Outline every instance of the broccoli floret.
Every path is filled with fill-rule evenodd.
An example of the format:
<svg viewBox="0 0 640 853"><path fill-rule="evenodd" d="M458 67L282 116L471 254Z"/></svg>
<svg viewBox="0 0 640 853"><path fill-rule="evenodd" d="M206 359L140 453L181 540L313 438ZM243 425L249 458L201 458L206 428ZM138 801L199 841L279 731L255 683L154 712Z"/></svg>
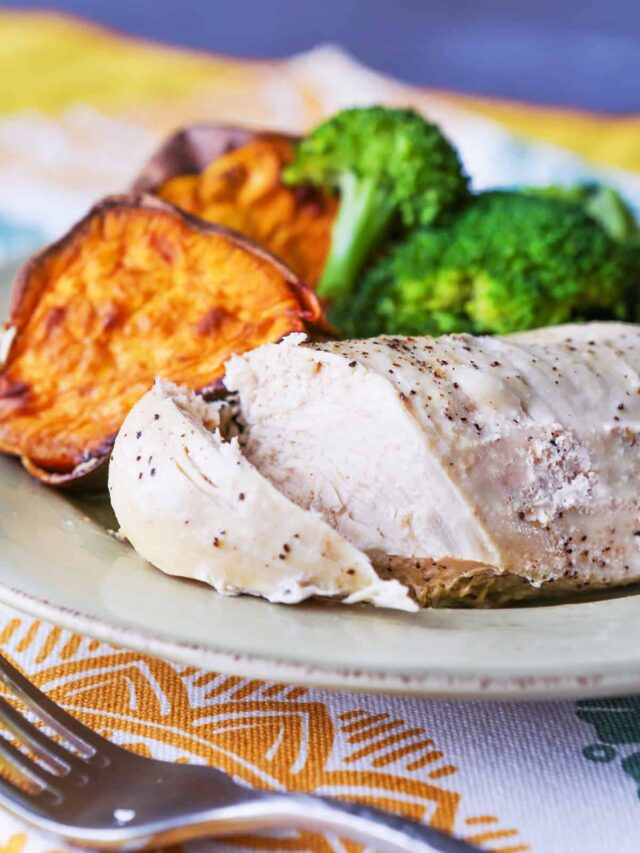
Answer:
<svg viewBox="0 0 640 853"><path fill-rule="evenodd" d="M633 289L640 281L640 251L629 243L620 244L575 203L519 192L489 192L476 196L451 224L439 228L419 229L375 263L363 278L359 291L350 304L342 303L335 319L341 331L352 336L381 334L436 334L458 331L502 334L580 319L633 318Z"/></svg>
<svg viewBox="0 0 640 853"><path fill-rule="evenodd" d="M332 323L347 337L369 337L384 333L397 334L438 334L457 331L472 331L471 323L465 315L466 283L457 270L441 268L441 263L451 238L451 228L431 228L416 231L405 241L399 244L370 267L352 298L336 303L332 312Z"/></svg>
<svg viewBox="0 0 640 853"><path fill-rule="evenodd" d="M373 107L351 109L340 112L319 126L297 146L293 162L282 174L287 184L310 184L337 191L340 195L339 211L333 227L330 251L318 289L319 294L331 301L345 300L352 293L357 279L369 257L394 225L405 230L438 222L446 213L467 197L468 183L455 150L438 129L413 110Z"/></svg>
<svg viewBox="0 0 640 853"><path fill-rule="evenodd" d="M529 188L525 190L528 194L541 196L576 204L600 224L611 237L621 243L638 235L638 227L633 213L629 206L616 190L608 186L596 183L585 183L571 187L567 187L555 185L539 188Z"/></svg>

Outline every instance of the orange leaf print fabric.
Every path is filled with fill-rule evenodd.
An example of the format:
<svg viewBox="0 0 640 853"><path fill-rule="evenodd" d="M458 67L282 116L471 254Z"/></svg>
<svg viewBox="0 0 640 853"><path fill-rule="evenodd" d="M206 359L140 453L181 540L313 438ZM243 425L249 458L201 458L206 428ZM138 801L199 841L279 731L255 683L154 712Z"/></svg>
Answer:
<svg viewBox="0 0 640 853"><path fill-rule="evenodd" d="M188 763L204 763L222 769L256 787L281 791L304 791L366 803L431 824L445 831L475 837L484 834L510 843L490 848L503 851L529 850L516 829L504 826L497 816L489 813L468 815L456 777L458 770L424 726L410 724L394 710L378 710L382 700L376 697L336 694L209 673L109 646L1 608L0 641L2 652L54 700L104 737L144 756ZM288 832L232 839L225 844L236 850L336 852L361 850L358 845L305 832ZM27 843L44 852L48 848L31 832L8 835L5 843L9 853L28 853Z"/></svg>

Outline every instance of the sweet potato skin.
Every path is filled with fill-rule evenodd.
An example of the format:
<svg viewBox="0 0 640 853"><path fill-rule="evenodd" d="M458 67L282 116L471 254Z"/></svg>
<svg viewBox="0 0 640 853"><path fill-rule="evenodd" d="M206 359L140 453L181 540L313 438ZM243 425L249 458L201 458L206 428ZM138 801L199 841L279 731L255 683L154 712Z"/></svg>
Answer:
<svg viewBox="0 0 640 853"><path fill-rule="evenodd" d="M249 131L245 129L215 126L196 126L182 131L170 138L145 167L134 187L151 192L201 218L228 226L250 237L279 257L310 285L315 286L320 278L329 249L331 228L337 209L337 198L310 188L301 187L293 189L282 184L281 171L292 160L295 137L277 133Z"/></svg>
<svg viewBox="0 0 640 853"><path fill-rule="evenodd" d="M145 165L135 180L131 188L131 192L155 194L160 186L175 176L189 174L198 174L206 169L209 164L226 154L246 144L256 137L257 131L244 127L216 124L193 125L179 130L164 142ZM295 141L296 137L284 136L288 140Z"/></svg>
<svg viewBox="0 0 640 853"><path fill-rule="evenodd" d="M60 484L94 475L109 455L115 436L128 410L160 375L206 393L218 385L226 357L293 332L323 327L321 310L316 296L287 267L261 247L223 227L203 222L152 196L134 194L102 200L70 233L25 264L15 280L8 324L13 336L0 371L0 450L22 457L24 466L45 483Z"/></svg>

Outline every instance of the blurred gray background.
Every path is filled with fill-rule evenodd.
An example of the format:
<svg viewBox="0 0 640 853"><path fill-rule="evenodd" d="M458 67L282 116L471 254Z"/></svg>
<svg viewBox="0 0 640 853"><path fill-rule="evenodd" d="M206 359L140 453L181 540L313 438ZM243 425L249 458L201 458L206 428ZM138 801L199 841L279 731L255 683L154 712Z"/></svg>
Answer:
<svg viewBox="0 0 640 853"><path fill-rule="evenodd" d="M619 112L640 111L640 0L613 0L609 3L586 0L344 0L55 0L38 6L65 10L96 20L129 33L176 44L249 57L281 57L326 41L342 44L363 62L412 82L494 96ZM33 8L34 3L13 2L6 5Z"/></svg>

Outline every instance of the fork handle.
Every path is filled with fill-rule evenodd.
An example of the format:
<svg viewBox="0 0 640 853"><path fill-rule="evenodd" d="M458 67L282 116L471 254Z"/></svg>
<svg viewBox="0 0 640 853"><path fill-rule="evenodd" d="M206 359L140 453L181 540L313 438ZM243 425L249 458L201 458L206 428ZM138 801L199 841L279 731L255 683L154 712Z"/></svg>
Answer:
<svg viewBox="0 0 640 853"><path fill-rule="evenodd" d="M479 853L478 848L424 824L368 806L315 796L290 794L283 797L276 795L270 798L269 810L283 819L282 825L323 832L332 831L356 841L371 845L388 853L473 853Z"/></svg>

